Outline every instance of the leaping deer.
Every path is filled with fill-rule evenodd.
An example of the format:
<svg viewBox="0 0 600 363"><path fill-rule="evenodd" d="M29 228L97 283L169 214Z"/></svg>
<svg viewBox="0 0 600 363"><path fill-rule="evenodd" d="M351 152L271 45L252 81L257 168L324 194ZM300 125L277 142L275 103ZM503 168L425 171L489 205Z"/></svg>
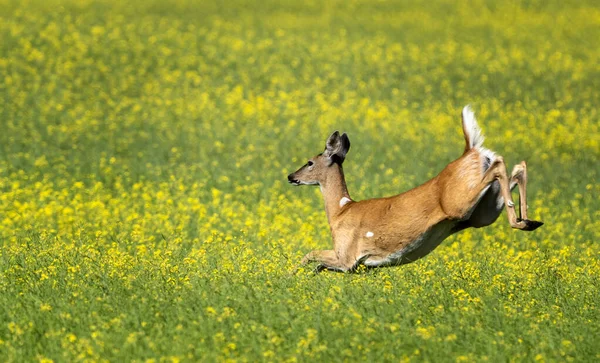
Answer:
<svg viewBox="0 0 600 363"><path fill-rule="evenodd" d="M509 179L503 157L483 147L484 138L470 107L466 106L462 112L462 125L466 143L463 155L445 167L439 175L419 186L396 196L359 201L352 201L346 186L342 165L351 144L346 133L340 135L337 130L328 138L324 152L312 158L298 170L288 176L288 181L295 185L320 185L325 204L325 209L333 239L333 250L315 250L305 255L301 262L301 266L311 262L318 262L317 272L325 269L344 272L354 270L361 264L371 267L400 265L414 261L428 254L450 235L469 227L479 228L492 224L499 216L505 205L511 227L526 231L533 231L544 223L527 219L526 185L527 181L527 168L524 160L515 166ZM520 212L517 218L511 192L518 185Z"/></svg>

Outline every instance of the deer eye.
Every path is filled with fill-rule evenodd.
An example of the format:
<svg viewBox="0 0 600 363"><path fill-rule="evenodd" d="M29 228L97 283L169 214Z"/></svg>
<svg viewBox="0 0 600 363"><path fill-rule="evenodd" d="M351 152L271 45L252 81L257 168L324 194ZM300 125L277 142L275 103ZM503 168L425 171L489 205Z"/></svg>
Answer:
<svg viewBox="0 0 600 363"><path fill-rule="evenodd" d="M314 162L309 160L307 164L309 167L314 165Z"/></svg>

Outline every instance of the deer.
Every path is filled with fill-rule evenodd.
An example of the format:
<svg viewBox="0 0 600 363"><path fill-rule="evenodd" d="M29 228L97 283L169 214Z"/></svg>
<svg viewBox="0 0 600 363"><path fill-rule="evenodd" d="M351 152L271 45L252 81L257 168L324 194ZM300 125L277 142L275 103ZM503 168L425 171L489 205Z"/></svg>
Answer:
<svg viewBox="0 0 600 363"><path fill-rule="evenodd" d="M497 220L503 209L506 209L508 220L512 228L524 231L533 231L544 223L528 219L526 194L527 176L527 165L524 160L515 166L509 178L503 157L483 146L484 138L471 107L467 104L462 111L462 127L466 144L463 154L457 159L451 162L436 176L419 186L395 196L356 201L351 198L347 188L342 165L350 148L350 141L347 134L336 131L328 138L323 152L309 159L307 163L288 176L288 182L294 185L319 185L324 202L326 214L332 237L333 249L312 251L305 255L295 270L312 262L318 263L314 271L330 270L340 272L355 272L359 266L374 267L397 266L413 262L427 255L449 236L470 227L479 228L490 225ZM519 215L517 215L511 193L518 186L519 197Z"/></svg>

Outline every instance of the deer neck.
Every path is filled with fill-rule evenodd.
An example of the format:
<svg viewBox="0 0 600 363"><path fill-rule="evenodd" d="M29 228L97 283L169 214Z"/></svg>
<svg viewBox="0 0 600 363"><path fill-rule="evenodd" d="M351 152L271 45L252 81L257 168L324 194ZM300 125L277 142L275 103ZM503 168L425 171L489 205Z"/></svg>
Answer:
<svg viewBox="0 0 600 363"><path fill-rule="evenodd" d="M333 217L338 214L342 207L351 200L349 193L348 193L344 175L341 165L335 164L330 167L332 170L328 172L325 180L320 183L321 190L324 200L327 217L330 225Z"/></svg>

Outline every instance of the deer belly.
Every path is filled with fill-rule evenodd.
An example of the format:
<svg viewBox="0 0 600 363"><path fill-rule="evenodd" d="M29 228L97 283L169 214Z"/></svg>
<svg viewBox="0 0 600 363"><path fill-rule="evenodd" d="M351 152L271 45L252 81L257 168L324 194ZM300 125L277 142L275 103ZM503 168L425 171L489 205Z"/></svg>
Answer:
<svg viewBox="0 0 600 363"><path fill-rule="evenodd" d="M440 244L445 239L452 234L452 230L456 223L449 221L444 221L437 224L406 245L401 250L392 253L383 259L367 259L364 264L372 267L398 265L409 263L421 258L428 254Z"/></svg>

